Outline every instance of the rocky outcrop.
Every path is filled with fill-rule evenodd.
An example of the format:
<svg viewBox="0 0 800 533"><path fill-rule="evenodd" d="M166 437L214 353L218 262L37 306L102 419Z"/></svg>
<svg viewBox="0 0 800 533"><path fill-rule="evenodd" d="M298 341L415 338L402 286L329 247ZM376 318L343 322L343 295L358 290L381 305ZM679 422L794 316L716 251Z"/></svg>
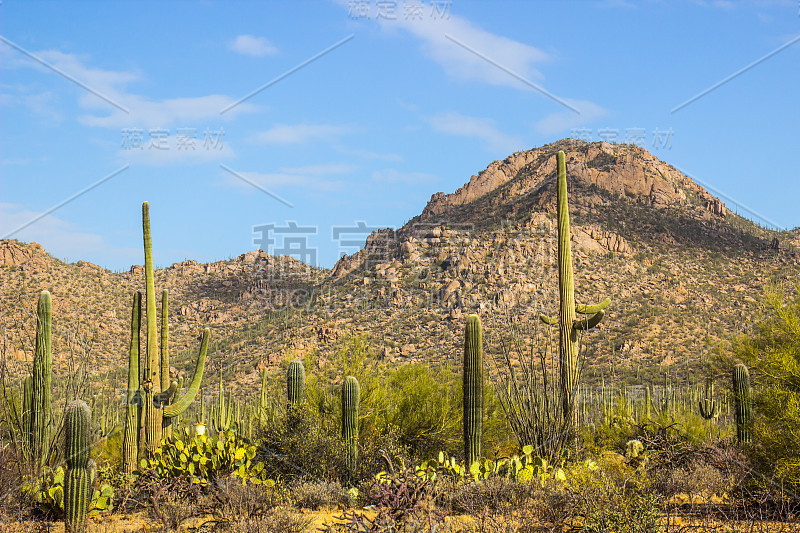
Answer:
<svg viewBox="0 0 800 533"><path fill-rule="evenodd" d="M604 201L597 194L598 189L625 200L660 208L690 205L690 195L696 195L707 212L722 219L728 213L724 203L670 165L661 161L642 148L630 145L615 145L603 142L588 143L570 140L564 140L543 147L513 154L502 161L495 161L484 170L470 178L469 182L451 194L435 193L420 215L412 219L411 223L448 219L447 214L457 208L471 205L476 221L492 213L495 208L514 203L527 195L532 195L535 207L547 211L555 210L555 188L552 183L555 174L556 154L559 149L565 152L570 180L570 201L586 209Z"/></svg>
<svg viewBox="0 0 800 533"><path fill-rule="evenodd" d="M0 243L0 265L10 266L19 268L23 270L28 269L36 269L46 267L49 257L40 244L36 243L25 244L15 240L9 240Z"/></svg>

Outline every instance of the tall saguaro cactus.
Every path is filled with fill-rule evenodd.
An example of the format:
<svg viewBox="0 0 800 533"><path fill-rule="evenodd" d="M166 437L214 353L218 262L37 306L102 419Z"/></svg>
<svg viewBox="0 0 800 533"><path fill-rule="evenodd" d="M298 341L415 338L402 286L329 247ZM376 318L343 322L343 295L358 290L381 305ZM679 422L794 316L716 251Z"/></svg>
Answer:
<svg viewBox="0 0 800 533"><path fill-rule="evenodd" d="M52 305L51 296L48 291L41 291L38 302L37 311L37 322L34 363L33 361L31 403L29 415L29 426L30 449L37 468L43 466L47 460L49 452L51 425L52 348L51 341Z"/></svg>
<svg viewBox="0 0 800 533"><path fill-rule="evenodd" d="M559 288L560 308L558 317L539 316L546 325L559 325L559 362L562 403L562 411L566 429L574 433L577 428L577 410L575 406L578 389L579 372L578 363L579 344L578 339L578 332L588 330L598 325L604 317L604 310L610 303L609 297L594 305L575 305L570 236L570 229L565 156L564 151L558 151L557 156L557 195ZM576 313L593 316L576 320Z"/></svg>
<svg viewBox="0 0 800 533"><path fill-rule="evenodd" d="M90 435L91 413L87 404L81 400L75 400L69 404L66 410L64 423L65 439L65 453L67 466L64 478L64 495L65 525L67 533L83 533L86 529L86 518L93 490L94 475L95 471L94 462L90 460Z"/></svg>
<svg viewBox="0 0 800 533"><path fill-rule="evenodd" d="M127 413L123 465L125 471L131 472L140 451L147 450L152 451L159 447L164 432L169 433L171 429L171 419L180 415L191 405L200 389L208 347L210 328L204 328L194 374L185 394L177 400L178 382L170 382L169 374L168 323L168 290L162 291L162 310L160 340L160 351L157 334L155 291L148 201L142 204L143 233L145 260L146 336L145 342L146 350L139 369L139 343L141 296L134 296L134 307L131 328L131 341L129 353L128 394L128 409ZM134 440L137 427L143 429Z"/></svg>
<svg viewBox="0 0 800 533"><path fill-rule="evenodd" d="M123 472L131 472L136 468L137 462L139 433L142 407L142 400L140 392L139 357L139 350L140 344L139 335L141 323L141 292L136 291L133 296L129 353L128 379L126 403L126 416L122 448L123 458Z"/></svg>
<svg viewBox="0 0 800 533"><path fill-rule="evenodd" d="M746 366L740 363L736 365L733 371L733 385L735 405L735 418L737 434L737 441L741 444L748 444L751 440L751 436L749 427L752 415L750 392L750 379L749 372Z"/></svg>
<svg viewBox="0 0 800 533"><path fill-rule="evenodd" d="M481 458L483 409L483 359L481 323L479 317L473 314L467 318L465 330L463 370L463 424L465 459L467 467Z"/></svg>
<svg viewBox="0 0 800 533"><path fill-rule="evenodd" d="M353 376L347 376L343 383L341 396L342 408L342 437L344 441L346 450L346 465L350 472L354 472L357 464L358 448L358 425L360 394L360 386L358 380Z"/></svg>
<svg viewBox="0 0 800 533"><path fill-rule="evenodd" d="M288 368L287 375L287 396L289 404L294 405L302 401L305 387L305 370L302 360L296 359L291 362Z"/></svg>

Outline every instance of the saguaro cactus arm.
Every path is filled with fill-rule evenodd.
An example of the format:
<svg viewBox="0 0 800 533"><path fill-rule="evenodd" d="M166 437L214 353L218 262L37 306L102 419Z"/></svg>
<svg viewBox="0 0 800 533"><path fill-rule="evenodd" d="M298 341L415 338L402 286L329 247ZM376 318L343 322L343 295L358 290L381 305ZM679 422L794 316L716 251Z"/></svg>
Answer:
<svg viewBox="0 0 800 533"><path fill-rule="evenodd" d="M208 349L208 345L210 334L210 329L206 327L203 331L203 335L194 374L185 394L179 399L170 405L164 408L164 417L174 417L183 413L194 400L200 388L201 383L204 371L204 367Z"/></svg>
<svg viewBox="0 0 800 533"><path fill-rule="evenodd" d="M576 306L576 312L582 314L594 314L607 308L611 301L608 297L596 304L580 304Z"/></svg>
<svg viewBox="0 0 800 533"><path fill-rule="evenodd" d="M579 320L576 319L573 324L573 329L579 331L586 331L597 326L601 322L605 315L605 313L603 310L599 310L592 316L588 318Z"/></svg>

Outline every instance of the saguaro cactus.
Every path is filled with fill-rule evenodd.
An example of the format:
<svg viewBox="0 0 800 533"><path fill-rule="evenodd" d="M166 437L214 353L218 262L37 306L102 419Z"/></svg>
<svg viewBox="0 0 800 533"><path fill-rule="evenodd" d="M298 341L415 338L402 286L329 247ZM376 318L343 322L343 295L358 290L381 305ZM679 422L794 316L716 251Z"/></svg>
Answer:
<svg viewBox="0 0 800 533"><path fill-rule="evenodd" d="M47 460L49 451L51 424L51 400L52 366L51 336L52 308L51 295L47 290L40 293L37 309L37 324L34 360L33 364L31 405L29 420L30 449L32 453L32 457L37 467L43 466Z"/></svg>
<svg viewBox="0 0 800 533"><path fill-rule="evenodd" d="M465 330L463 370L463 424L465 459L467 467L481 459L483 407L483 359L481 323L479 317L473 314L467 318Z"/></svg>
<svg viewBox="0 0 800 533"><path fill-rule="evenodd" d="M128 381L126 403L126 416L122 448L123 460L123 471L129 473L134 471L137 465L138 445L142 405L139 376L139 348L140 344L139 335L141 320L141 292L136 291L133 296L129 353Z"/></svg>
<svg viewBox="0 0 800 533"><path fill-rule="evenodd" d="M294 405L302 401L304 393L305 383L305 370L302 360L296 359L291 362L288 368L287 375L287 395L289 404Z"/></svg>
<svg viewBox="0 0 800 533"><path fill-rule="evenodd" d="M162 306L160 351L158 345L156 317L155 294L149 212L149 203L143 202L142 209L144 249L145 254L146 348L140 369L139 343L140 318L131 322L131 347L129 353L128 406L138 400L139 409L129 408L126 420L126 432L127 452L124 452L123 465L126 471L132 471L133 461L141 449L154 450L160 446L163 433L171 431L171 419L181 414L191 405L199 390L203 375L210 333L209 327L204 329L194 375L184 395L176 400L178 384L169 380L168 317L168 291L162 291ZM138 425L141 429L133 447L134 427ZM134 298L134 316L140 306ZM134 424L134 417L139 423Z"/></svg>
<svg viewBox="0 0 800 533"><path fill-rule="evenodd" d="M610 303L609 297L594 305L575 305L570 238L570 229L565 157L563 150L557 153L557 182L558 252L560 309L558 318L540 314L542 322L551 325L559 325L559 362L563 415L566 430L573 432L577 429L577 410L575 406L579 376L578 361L578 332L588 330L598 325L604 317L604 310ZM576 313L593 316L582 319L576 319Z"/></svg>
<svg viewBox="0 0 800 533"><path fill-rule="evenodd" d="M752 414L750 392L750 379L749 372L746 366L740 363L735 366L733 373L733 385L735 405L735 418L737 434L737 441L741 444L745 444L751 442L751 436L749 427Z"/></svg>
<svg viewBox="0 0 800 533"><path fill-rule="evenodd" d="M75 400L68 405L65 415L64 427L65 435L65 453L67 466L64 479L64 504L66 533L83 533L86 528L86 518L92 494L94 475L93 461L90 461L90 429L91 413L87 404L81 400Z"/></svg>
<svg viewBox="0 0 800 533"><path fill-rule="evenodd" d="M341 396L342 406L342 437L344 441L346 450L346 464L351 473L355 470L357 464L358 448L358 423L360 396L360 386L358 380L353 376L347 376L343 384Z"/></svg>
<svg viewBox="0 0 800 533"><path fill-rule="evenodd" d="M706 382L704 398L698 402L701 416L708 421L719 416L719 404L713 399L714 389L713 379L709 377Z"/></svg>

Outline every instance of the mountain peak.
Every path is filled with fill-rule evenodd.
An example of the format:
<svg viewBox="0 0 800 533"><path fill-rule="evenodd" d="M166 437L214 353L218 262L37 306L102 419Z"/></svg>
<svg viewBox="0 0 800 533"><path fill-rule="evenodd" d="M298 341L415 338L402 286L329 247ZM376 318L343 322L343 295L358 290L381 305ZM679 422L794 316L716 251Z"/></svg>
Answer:
<svg viewBox="0 0 800 533"><path fill-rule="evenodd" d="M415 223L455 218L462 222L502 218L515 218L522 209L550 211L556 207L553 198L556 189L552 185L556 171L556 154L560 149L565 152L570 188L570 201L590 206L603 200L596 194L601 191L626 200L659 208L685 206L696 206L705 217L724 217L729 213L724 203L679 171L636 145L587 142L571 139L564 139L541 147L514 153L502 160L493 162L453 193L435 193L419 216L411 221Z"/></svg>

